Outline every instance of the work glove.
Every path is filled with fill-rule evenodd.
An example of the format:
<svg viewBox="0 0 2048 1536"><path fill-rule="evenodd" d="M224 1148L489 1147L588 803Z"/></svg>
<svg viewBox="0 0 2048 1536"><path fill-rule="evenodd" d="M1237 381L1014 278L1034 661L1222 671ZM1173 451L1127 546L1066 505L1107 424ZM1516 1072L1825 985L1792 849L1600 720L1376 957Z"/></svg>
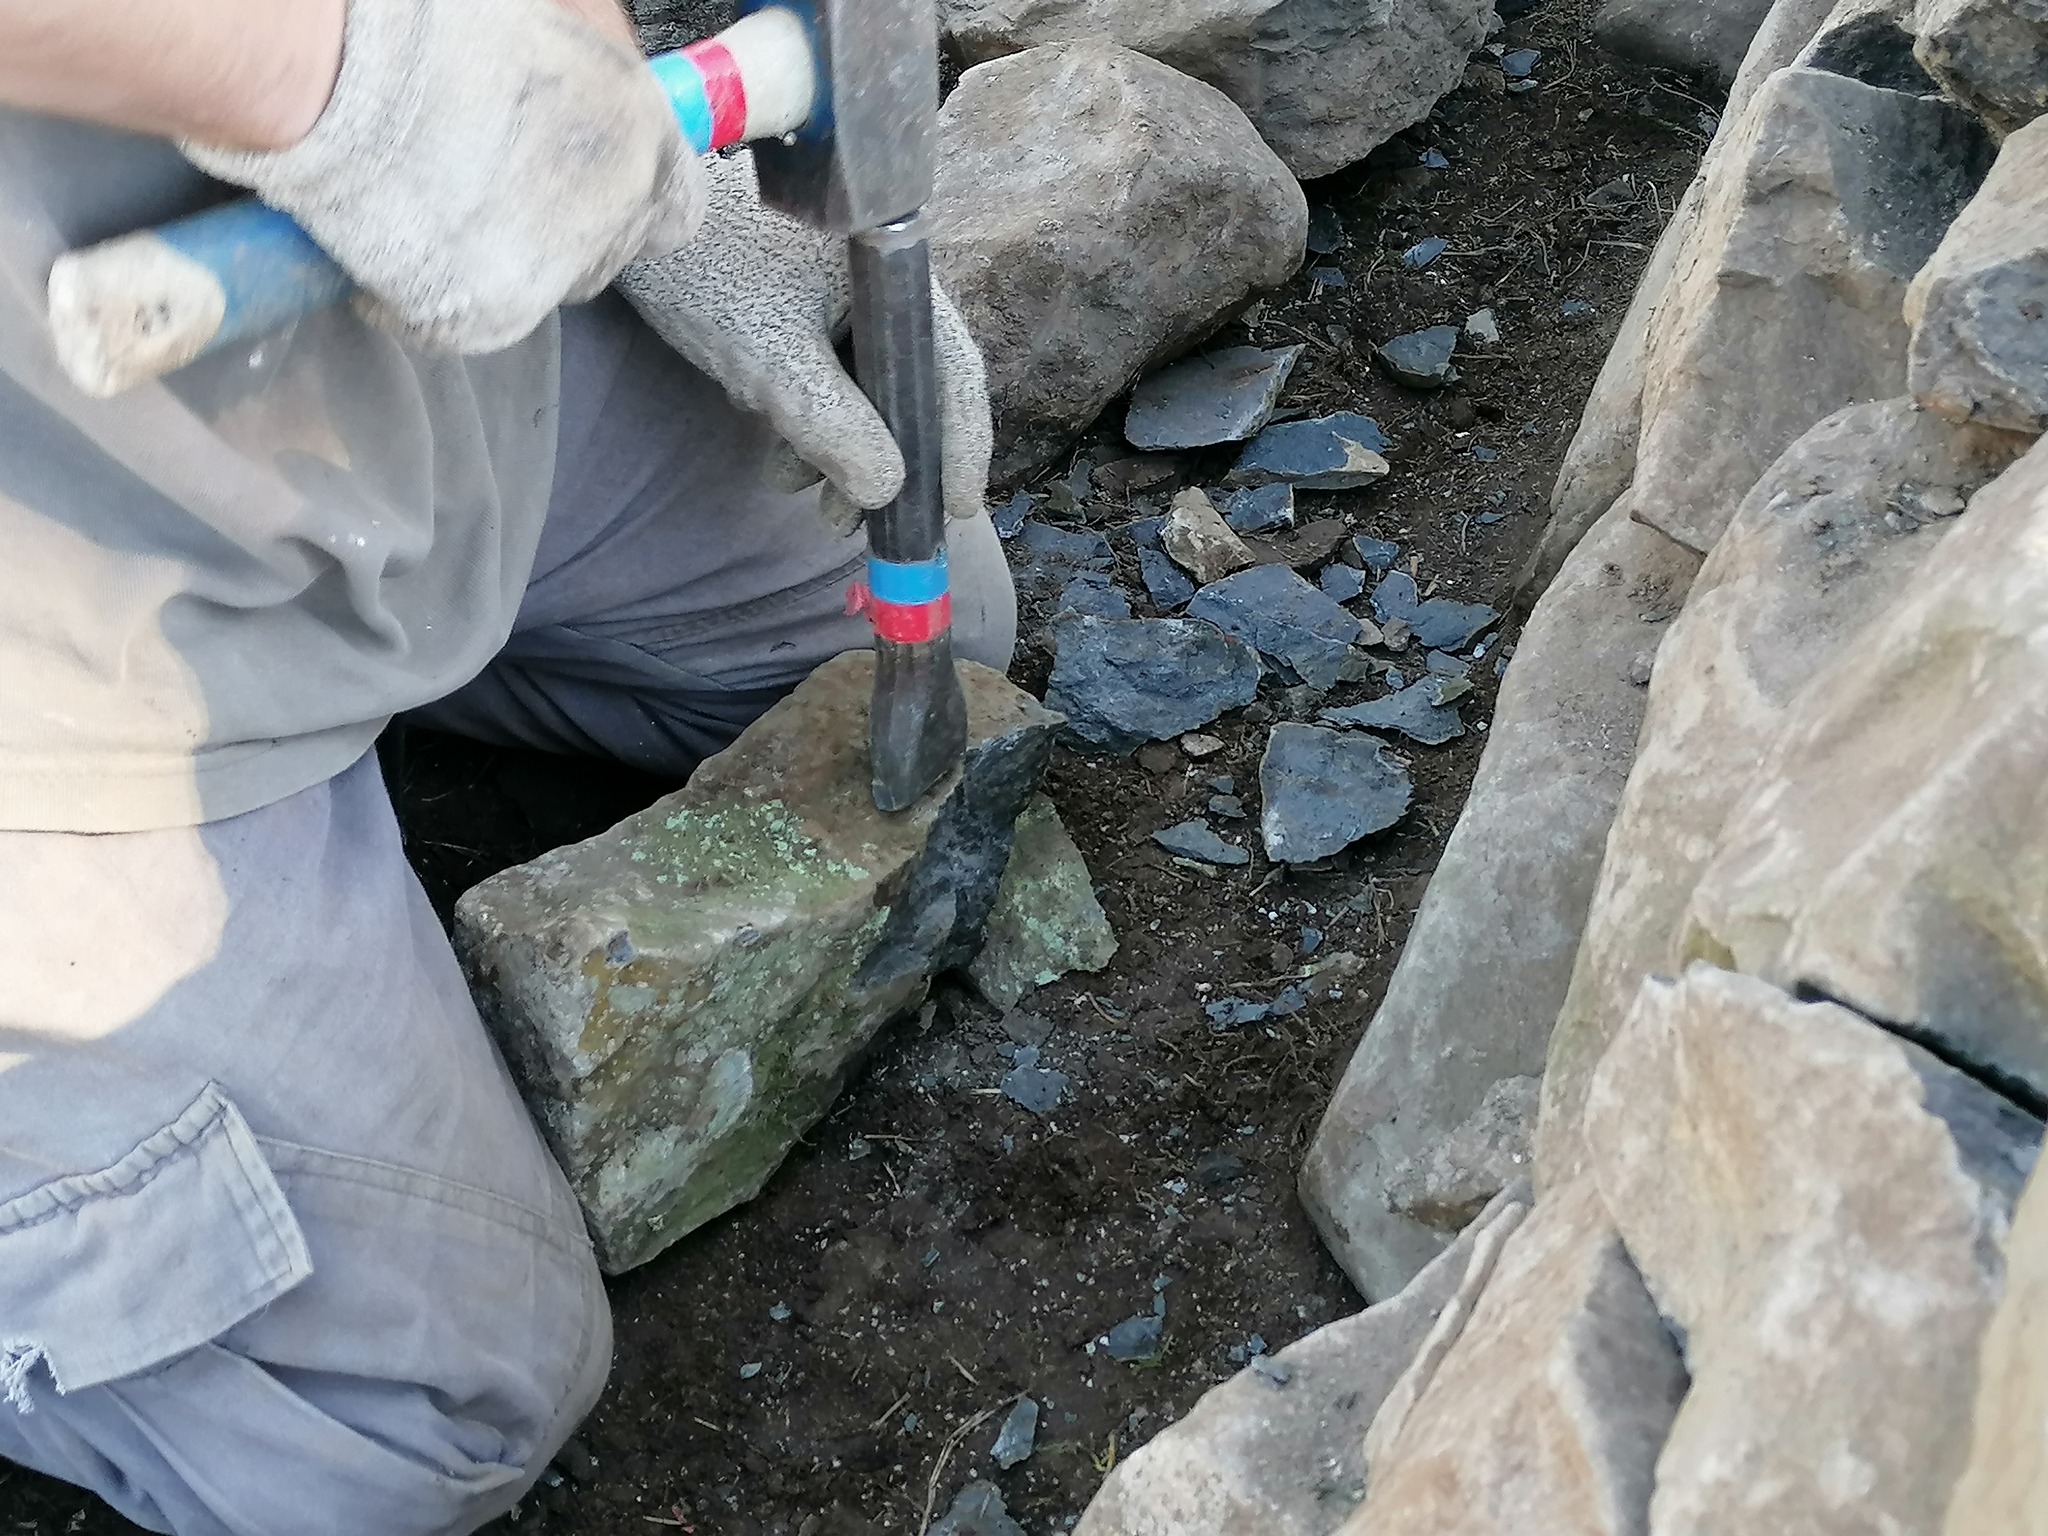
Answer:
<svg viewBox="0 0 2048 1536"><path fill-rule="evenodd" d="M349 0L340 73L321 117L300 142L282 151L252 152L186 142L179 147L194 164L292 215L363 289L357 305L367 318L422 349L466 353L500 350L530 334L557 305L595 297L628 261L682 244L702 221L703 165L683 137L662 89L640 57L550 0L496 0L482 12L469 0Z"/></svg>
<svg viewBox="0 0 2048 1536"><path fill-rule="evenodd" d="M835 529L850 533L864 513L891 502L904 484L903 458L884 421L839 359L837 348L850 326L851 291L846 242L763 206L751 153L741 152L708 160L709 210L700 236L672 254L633 263L615 285L663 340L720 385L736 406L768 417L791 451L770 474L784 490L828 480L820 511ZM943 500L949 517L962 520L983 514L994 437L984 363L964 321L935 281L932 296L941 431Z"/></svg>

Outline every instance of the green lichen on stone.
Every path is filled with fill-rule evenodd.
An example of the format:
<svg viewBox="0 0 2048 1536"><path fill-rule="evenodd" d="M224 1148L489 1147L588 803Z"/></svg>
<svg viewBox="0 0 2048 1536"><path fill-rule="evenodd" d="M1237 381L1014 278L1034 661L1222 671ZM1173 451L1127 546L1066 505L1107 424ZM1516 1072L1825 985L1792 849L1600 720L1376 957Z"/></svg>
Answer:
<svg viewBox="0 0 2048 1536"><path fill-rule="evenodd" d="M1013 1006L1028 992L1071 973L1099 971L1117 953L1117 940L1093 889L1089 870L1049 801L1037 795L1018 820L1014 847L987 927L984 948L968 968L969 978L989 1001L1004 1009Z"/></svg>
<svg viewBox="0 0 2048 1536"><path fill-rule="evenodd" d="M645 843L632 854L633 861L654 864L656 882L676 887L678 895L733 889L778 888L785 891L827 894L833 884L851 886L867 880L870 872L855 863L830 856L780 798L763 801L677 805L648 832Z"/></svg>

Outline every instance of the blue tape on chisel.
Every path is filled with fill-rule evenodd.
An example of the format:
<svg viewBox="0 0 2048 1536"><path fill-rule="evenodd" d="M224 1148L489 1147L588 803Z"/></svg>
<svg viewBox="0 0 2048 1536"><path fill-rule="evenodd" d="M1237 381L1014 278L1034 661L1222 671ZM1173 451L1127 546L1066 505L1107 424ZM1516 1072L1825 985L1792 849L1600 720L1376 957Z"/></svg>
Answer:
<svg viewBox="0 0 2048 1536"><path fill-rule="evenodd" d="M694 63L679 51L657 56L649 61L650 67L667 95L684 136L698 154L708 153L714 144L714 112L706 90L704 77Z"/></svg>
<svg viewBox="0 0 2048 1536"><path fill-rule="evenodd" d="M155 233L165 244L213 273L225 298L225 311L217 339L222 342L261 335L342 299L353 289L350 279L291 217L262 203L247 199L225 204L160 228Z"/></svg>
<svg viewBox="0 0 2048 1536"><path fill-rule="evenodd" d="M871 557L868 562L868 590L878 601L900 606L916 606L934 602L946 595L950 587L946 553L942 548L933 560L915 563L894 563Z"/></svg>

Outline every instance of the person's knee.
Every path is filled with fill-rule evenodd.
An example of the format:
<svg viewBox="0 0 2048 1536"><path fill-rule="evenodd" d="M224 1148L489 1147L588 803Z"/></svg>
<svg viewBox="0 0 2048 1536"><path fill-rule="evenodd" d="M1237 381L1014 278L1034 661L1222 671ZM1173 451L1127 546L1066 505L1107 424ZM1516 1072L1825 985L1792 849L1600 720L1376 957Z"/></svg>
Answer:
<svg viewBox="0 0 2048 1536"><path fill-rule="evenodd" d="M948 524L948 552L953 598L955 651L959 656L1006 673L1013 658L1017 634L1017 603L1013 580L1004 550L990 519L983 517Z"/></svg>

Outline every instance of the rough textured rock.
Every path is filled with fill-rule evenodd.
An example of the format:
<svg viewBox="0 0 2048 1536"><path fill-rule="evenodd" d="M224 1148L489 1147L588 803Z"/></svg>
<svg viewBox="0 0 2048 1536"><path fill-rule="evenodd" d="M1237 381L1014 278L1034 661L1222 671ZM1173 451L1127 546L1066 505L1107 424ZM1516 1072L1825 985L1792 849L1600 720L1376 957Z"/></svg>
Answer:
<svg viewBox="0 0 2048 1536"><path fill-rule="evenodd" d="M2005 1286L1978 1354L1979 1383L1973 1412L1970 1453L1942 1526L1943 1536L2041 1536L2048 1528L2048 1424L2048 1180L2037 1176L2028 1184L2005 1242Z"/></svg>
<svg viewBox="0 0 2048 1536"><path fill-rule="evenodd" d="M2048 480L2048 449L2038 445L1973 501L1901 599L1807 688L1737 802L1685 915L1679 954L1720 960L1789 989L1811 988L1925 1040L1942 1056L1993 1077L2034 1106L2048 1103L2048 782Z"/></svg>
<svg viewBox="0 0 2048 1536"><path fill-rule="evenodd" d="M1125 439L1135 447L1150 450L1181 449L1248 440L1258 433L1271 417L1289 376L1304 347L1299 345L1269 351L1247 346L1228 347L1187 359L1142 380L1133 392L1125 423Z"/></svg>
<svg viewBox="0 0 2048 1536"><path fill-rule="evenodd" d="M1300 187L1235 106L1213 89L1132 51L1096 41L1038 49L968 71L942 109L939 171L931 218L935 267L987 357L997 428L997 478L1012 478L1040 464L1142 375L1204 337L1258 290L1283 282L1298 267L1305 247L1308 208Z"/></svg>
<svg viewBox="0 0 2048 1536"><path fill-rule="evenodd" d="M1247 446L1225 479L1229 486L1255 488L1288 485L1299 489L1336 490L1360 487L1384 478L1391 470L1382 454L1391 444L1375 419L1351 412L1342 412L1310 420L1285 422L1267 428Z"/></svg>
<svg viewBox="0 0 2048 1536"><path fill-rule="evenodd" d="M1552 490L1549 520L1539 543L1516 578L1516 593L1531 601L1549 587L1571 551L1628 488L1635 472L1649 334L1667 293L1670 280L1697 220L1703 182L1696 179L1688 188L1655 247L1595 383Z"/></svg>
<svg viewBox="0 0 2048 1536"><path fill-rule="evenodd" d="M1363 1440L1381 1405L1461 1288L1476 1239L1506 1213L1527 1210L1504 1196L1398 1296L1313 1332L1272 1357L1287 1379L1249 1368L1205 1394L1188 1414L1117 1465L1083 1515L1073 1536L1326 1536L1351 1514L1365 1487Z"/></svg>
<svg viewBox="0 0 2048 1536"><path fill-rule="evenodd" d="M1202 589L1187 607L1188 618L1207 621L1285 666L1303 682L1325 689L1335 686L1352 645L1363 635L1359 621L1331 598L1283 565L1262 565L1238 573Z"/></svg>
<svg viewBox="0 0 2048 1536"><path fill-rule="evenodd" d="M1637 755L1605 855L1585 934L1550 1042L1538 1150L1539 1182L1546 1187L1572 1176L1580 1161L1577 1126L1586 1083L1645 975L1680 968L1679 929L1687 901L1749 776L1807 685L1903 594L1954 519L1927 515L1929 505L1960 512L1965 497L2002 468L2012 450L1984 433L1959 432L1901 400L1847 409L1815 427L1781 457L1751 490L1697 580L1657 660Z"/></svg>
<svg viewBox="0 0 2048 1536"><path fill-rule="evenodd" d="M877 1028L921 998L933 974L970 959L995 900L1017 820L1051 751L1060 720L989 669L963 663L971 738L965 765L909 812L885 816L873 807L866 747L873 655L854 651L827 663L675 793L596 838L491 877L457 903L455 941L482 1012L581 1203L605 1268L626 1270L759 1190L797 1138L824 1113Z"/></svg>
<svg viewBox="0 0 2048 1536"><path fill-rule="evenodd" d="M1808 426L1848 404L1904 394L1908 333L1902 314L1905 289L1989 167L1989 146L1976 122L1945 101L1880 88L1824 71L1794 66L1760 85L1705 181L1698 221L1652 329L1635 478L1636 516L1697 551L1707 552L1762 469Z"/></svg>
<svg viewBox="0 0 2048 1536"><path fill-rule="evenodd" d="M1190 488L1175 495L1161 534L1164 551L1203 587L1254 563L1254 555L1225 521L1203 490Z"/></svg>
<svg viewBox="0 0 2048 1536"><path fill-rule="evenodd" d="M1426 117L1437 100L1459 83L1468 53L1483 40L1488 6L1478 0L1379 0L1366 7L1335 0L1200 0L1162 5L1158 0L941 0L942 21L955 45L968 59L986 59L1036 44L1102 37L1142 51L1219 87L1245 110L1260 132L1302 180L1327 175L1363 157L1395 134Z"/></svg>
<svg viewBox="0 0 2048 1536"><path fill-rule="evenodd" d="M1653 1465L1687 1380L1675 1348L1595 1193L1585 1186L1543 1198L1508 1239L1464 1327L1393 1434L1375 1432L1367 1500L1342 1530L1343 1536L1641 1536L1646 1531Z"/></svg>
<svg viewBox="0 0 2048 1536"><path fill-rule="evenodd" d="M1382 626L1396 619L1407 624L1415 637L1425 647L1447 651L1460 650L1500 616L1487 605L1465 603L1446 598L1421 599L1414 578L1405 571L1391 571L1375 587L1371 598L1374 617Z"/></svg>
<svg viewBox="0 0 2048 1536"><path fill-rule="evenodd" d="M1017 822L1013 846L986 926L983 945L966 972L980 994L1005 1011L1029 992L1074 972L1099 972L1114 956L1119 944L1097 897L1087 865L1049 800L1035 795Z"/></svg>
<svg viewBox="0 0 2048 1536"><path fill-rule="evenodd" d="M1210 723L1227 710L1249 704L1256 695L1261 665L1253 648L1205 623L1187 619L1115 620L1075 618L1055 626L1055 660L1046 695L1049 706L1067 717L1069 730L1081 743L1123 753L1151 740L1168 740Z"/></svg>
<svg viewBox="0 0 2048 1536"><path fill-rule="evenodd" d="M1594 18L1594 41L1622 56L1660 68L1717 78L1723 85L1732 83L1756 34L1771 7L1770 0L1606 0Z"/></svg>
<svg viewBox="0 0 2048 1536"><path fill-rule="evenodd" d="M1332 856L1367 835L1393 825L1406 811L1412 795L1411 778L1381 743L1367 735L1293 723L1274 726L1260 764L1261 832L1268 857L1276 863L1307 863Z"/></svg>
<svg viewBox="0 0 2048 1536"><path fill-rule="evenodd" d="M1757 979L1696 964L1678 981L1648 980L1592 1083L1586 1131L1600 1193L1658 1305L1683 1331L1692 1385L1660 1457L1650 1523L1657 1536L1749 1536L1756 1532L1935 1532L1965 1455L1980 1336L2001 1288L2001 1244L2042 1133L2040 1123L1931 1056L1834 1004L1802 1004Z"/></svg>
<svg viewBox="0 0 2048 1536"><path fill-rule="evenodd" d="M1464 734L1463 722L1454 705L1440 702L1444 684L1440 678L1429 677L1382 698L1355 705L1319 711L1319 717L1324 723L1395 732L1427 745L1440 745ZM1349 572L1349 566L1332 568Z"/></svg>
<svg viewBox="0 0 2048 1536"><path fill-rule="evenodd" d="M1458 1224L1457 1205L1489 1195L1526 1147L1534 1120L1528 1100L1571 972L1608 829L1623 790L1644 706L1644 691L1632 680L1667 631L1653 621L1683 601L1697 558L1631 519L1625 500L1579 546L1529 619L1503 682L1473 790L1433 876L1393 978L1312 1142L1301 1176L1302 1197L1327 1245L1367 1298L1392 1294L1441 1247Z"/></svg>
<svg viewBox="0 0 2048 1536"><path fill-rule="evenodd" d="M2048 110L2048 14L2030 0L1922 0L1915 12L1916 55L1946 91L1978 113L2000 133L2011 133Z"/></svg>
<svg viewBox="0 0 2048 1536"><path fill-rule="evenodd" d="M1908 362L1910 387L1917 400L1948 417L2035 435L2048 429L2048 120L2040 120L2008 138L1984 187L1959 217L1908 293L1905 313L1914 330Z"/></svg>

